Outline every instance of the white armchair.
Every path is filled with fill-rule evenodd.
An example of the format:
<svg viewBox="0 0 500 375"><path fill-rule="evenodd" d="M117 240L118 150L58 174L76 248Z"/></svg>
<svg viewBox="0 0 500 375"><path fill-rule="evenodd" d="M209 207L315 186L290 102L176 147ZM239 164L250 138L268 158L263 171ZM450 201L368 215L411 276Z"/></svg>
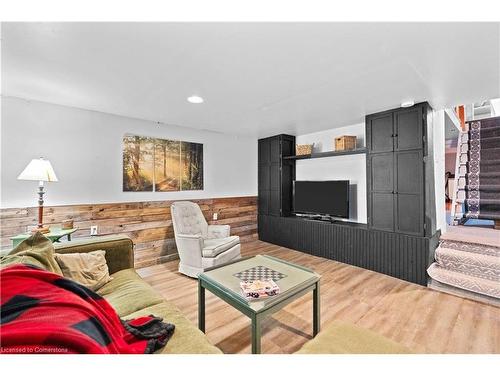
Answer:
<svg viewBox="0 0 500 375"><path fill-rule="evenodd" d="M195 203L187 201L178 201L171 204L171 213L174 230L176 244L180 260L179 267L179 272L191 277L197 277L204 269L220 265L241 257L240 250L240 240L238 236L230 236L230 225L208 225L203 215L199 206Z"/></svg>

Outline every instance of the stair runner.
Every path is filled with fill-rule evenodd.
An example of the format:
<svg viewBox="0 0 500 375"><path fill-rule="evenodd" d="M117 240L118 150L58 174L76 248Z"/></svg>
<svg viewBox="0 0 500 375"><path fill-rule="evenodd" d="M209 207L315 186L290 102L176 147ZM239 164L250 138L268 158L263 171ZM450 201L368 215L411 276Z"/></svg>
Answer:
<svg viewBox="0 0 500 375"><path fill-rule="evenodd" d="M469 145L466 180L466 207L465 218L478 219L500 220L500 117L492 118L469 122Z"/></svg>
<svg viewBox="0 0 500 375"><path fill-rule="evenodd" d="M435 261L427 270L428 274L435 280L441 283L491 297L500 298L500 247L491 246L447 240L442 240L435 253Z"/></svg>

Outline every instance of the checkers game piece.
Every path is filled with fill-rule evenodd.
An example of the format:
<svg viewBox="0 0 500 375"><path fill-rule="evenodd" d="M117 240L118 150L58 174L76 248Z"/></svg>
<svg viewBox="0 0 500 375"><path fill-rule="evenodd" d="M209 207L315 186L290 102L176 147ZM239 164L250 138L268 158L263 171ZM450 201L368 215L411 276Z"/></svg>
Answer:
<svg viewBox="0 0 500 375"><path fill-rule="evenodd" d="M286 277L287 275L281 273L268 268L263 266L258 266L239 272L233 275L244 282L250 282L256 280L266 280L270 279L276 282L281 279Z"/></svg>

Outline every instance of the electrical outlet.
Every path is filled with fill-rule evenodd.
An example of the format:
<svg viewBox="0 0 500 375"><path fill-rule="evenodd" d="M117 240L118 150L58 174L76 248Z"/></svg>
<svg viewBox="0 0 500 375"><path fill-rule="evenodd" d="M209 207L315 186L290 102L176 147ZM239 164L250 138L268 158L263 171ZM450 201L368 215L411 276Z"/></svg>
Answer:
<svg viewBox="0 0 500 375"><path fill-rule="evenodd" d="M98 233L98 226L91 226L90 229L90 235L93 236L97 235Z"/></svg>
<svg viewBox="0 0 500 375"><path fill-rule="evenodd" d="M214 213L213 214L213 220L217 220L218 218L218 213L216 212Z"/></svg>

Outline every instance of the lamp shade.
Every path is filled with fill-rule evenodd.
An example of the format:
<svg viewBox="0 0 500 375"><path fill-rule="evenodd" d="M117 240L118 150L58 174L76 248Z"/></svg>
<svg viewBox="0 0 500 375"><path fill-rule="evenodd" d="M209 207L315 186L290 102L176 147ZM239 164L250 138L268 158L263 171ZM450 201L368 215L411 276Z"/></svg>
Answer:
<svg viewBox="0 0 500 375"><path fill-rule="evenodd" d="M38 181L57 182L58 180L50 162L41 158L37 159L33 159L20 174L17 179L20 180L33 180Z"/></svg>

